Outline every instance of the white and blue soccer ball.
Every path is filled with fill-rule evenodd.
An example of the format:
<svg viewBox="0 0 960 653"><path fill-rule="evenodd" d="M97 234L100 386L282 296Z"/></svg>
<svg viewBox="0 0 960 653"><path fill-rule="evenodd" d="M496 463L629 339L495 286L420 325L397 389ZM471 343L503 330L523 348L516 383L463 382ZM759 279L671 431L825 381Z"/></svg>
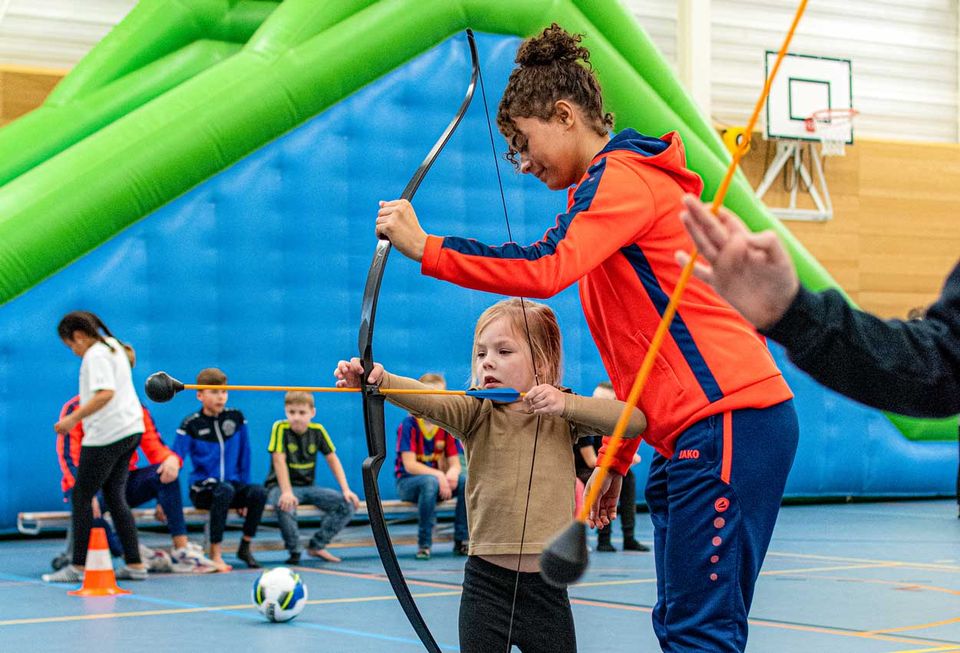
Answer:
<svg viewBox="0 0 960 653"><path fill-rule="evenodd" d="M307 602L307 589L298 574L286 567L277 567L264 572L255 580L252 591L252 600L262 614L271 622L284 622L293 619L302 612Z"/></svg>

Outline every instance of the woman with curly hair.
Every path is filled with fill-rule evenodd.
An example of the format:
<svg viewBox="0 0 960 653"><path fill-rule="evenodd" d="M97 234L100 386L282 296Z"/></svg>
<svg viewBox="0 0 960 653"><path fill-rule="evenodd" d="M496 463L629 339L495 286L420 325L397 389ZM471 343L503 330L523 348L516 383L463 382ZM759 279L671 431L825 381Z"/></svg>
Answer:
<svg viewBox="0 0 960 653"><path fill-rule="evenodd" d="M604 110L603 95L580 37L554 24L520 46L496 119L509 148L508 157L521 173L532 174L552 190L567 190L567 209L537 243L490 246L472 239L426 235L408 201L381 202L376 230L406 256L421 263L421 273L470 288L504 294L546 298L577 282L585 317L618 397L625 399L681 274L674 253L693 246L679 219L684 195L702 193L702 179L686 167L683 143L675 131L657 138L627 128L612 136L613 116ZM658 599L652 614L655 632L664 651L742 651L746 645L748 612L797 446L798 424L790 390L758 333L705 282L691 279L639 403L650 424L643 436L655 449L645 494L653 520ZM621 446L590 514L591 526L607 526L615 516L621 485L639 443L634 441Z"/></svg>

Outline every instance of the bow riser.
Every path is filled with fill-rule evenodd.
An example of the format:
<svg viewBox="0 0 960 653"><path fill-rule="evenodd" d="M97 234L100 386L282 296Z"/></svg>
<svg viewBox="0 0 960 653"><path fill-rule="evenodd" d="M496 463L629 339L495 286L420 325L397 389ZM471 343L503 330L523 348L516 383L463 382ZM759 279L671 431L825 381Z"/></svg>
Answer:
<svg viewBox="0 0 960 653"><path fill-rule="evenodd" d="M361 312L361 322L358 340L358 347L364 367L364 374L361 380L361 386L365 393L368 393L367 378L372 369L373 359L372 345L376 313L380 289L387 259L392 248L390 241L385 239L378 241L372 262L368 272L368 277L364 288ZM369 362L371 369L366 368Z"/></svg>
<svg viewBox="0 0 960 653"><path fill-rule="evenodd" d="M386 455L386 433L384 415L384 397L375 385L368 385L367 379L374 365L373 338L377 304L385 266L391 247L389 240L380 240L377 245L365 285L362 304L358 346L364 372L361 381L365 430L369 455L363 463L362 474L370 524L384 569L403 610L427 651L431 653L440 653L440 649L417 607L401 570L384 518L378 482L379 471ZM471 102L479 73L479 60L473 32L467 29L472 65L471 80L459 110L418 168L404 189L402 199L411 200L435 160L459 124Z"/></svg>

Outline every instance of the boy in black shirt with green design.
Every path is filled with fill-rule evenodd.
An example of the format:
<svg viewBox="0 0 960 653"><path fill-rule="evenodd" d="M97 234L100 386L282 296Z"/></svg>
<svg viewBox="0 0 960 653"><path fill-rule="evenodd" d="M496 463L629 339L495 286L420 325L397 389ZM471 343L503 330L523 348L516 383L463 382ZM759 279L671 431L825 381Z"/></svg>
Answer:
<svg viewBox="0 0 960 653"><path fill-rule="evenodd" d="M326 550L327 544L349 521L359 504L359 498L349 487L341 464L329 435L321 424L312 422L316 412L313 396L306 392L288 392L285 397L286 419L274 423L268 449L271 454L272 466L265 483L268 493L268 503L274 505L284 542L289 554L286 564L299 564L301 555L296 508L300 503L313 505L324 512L320 527L310 540L307 550L308 554L332 562L340 562L339 558ZM342 492L314 485L317 456L318 452L322 454L339 484Z"/></svg>

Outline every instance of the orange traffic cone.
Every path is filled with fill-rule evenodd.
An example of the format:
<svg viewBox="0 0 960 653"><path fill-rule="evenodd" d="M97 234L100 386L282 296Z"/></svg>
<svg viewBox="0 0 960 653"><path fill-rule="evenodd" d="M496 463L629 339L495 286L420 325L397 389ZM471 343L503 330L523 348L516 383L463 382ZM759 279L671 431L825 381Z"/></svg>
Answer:
<svg viewBox="0 0 960 653"><path fill-rule="evenodd" d="M107 596L126 594L131 594L131 592L118 587L113 569L105 531L102 527L91 528L90 540L85 565L85 569L82 588L70 591L67 594L88 597Z"/></svg>

